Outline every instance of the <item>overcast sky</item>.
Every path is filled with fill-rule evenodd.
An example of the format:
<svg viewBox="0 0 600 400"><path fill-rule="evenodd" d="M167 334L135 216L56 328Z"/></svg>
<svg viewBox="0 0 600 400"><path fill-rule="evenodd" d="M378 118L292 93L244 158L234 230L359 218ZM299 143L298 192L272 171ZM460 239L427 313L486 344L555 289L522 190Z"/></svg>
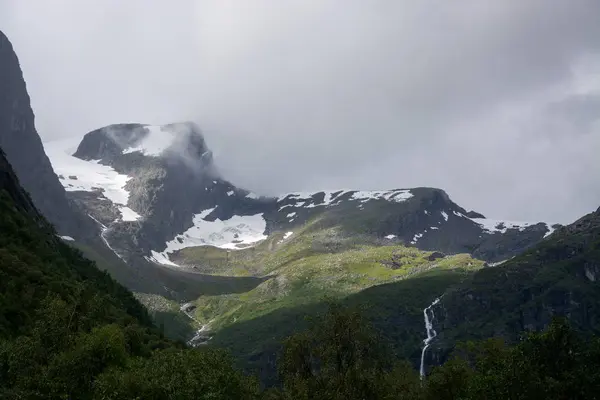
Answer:
<svg viewBox="0 0 600 400"><path fill-rule="evenodd" d="M424 186L443 187L461 206L501 219L569 222L600 206L600 0L411 0L215 0L211 1L93 0L0 0L0 28L10 37L20 58L36 117L36 124L43 140L83 134L98 127L118 122L166 123L191 119L199 124L225 178L262 194L329 188L373 189Z"/></svg>

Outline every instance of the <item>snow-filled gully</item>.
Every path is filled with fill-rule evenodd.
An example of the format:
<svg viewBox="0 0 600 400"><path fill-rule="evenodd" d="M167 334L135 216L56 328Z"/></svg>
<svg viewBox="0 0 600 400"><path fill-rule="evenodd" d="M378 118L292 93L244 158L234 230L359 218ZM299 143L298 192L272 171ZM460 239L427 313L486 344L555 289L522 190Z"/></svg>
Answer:
<svg viewBox="0 0 600 400"><path fill-rule="evenodd" d="M425 327L426 331L426 339L423 340L424 345L422 351L420 363L420 375L422 380L425 375L425 358L426 352L432 341L437 335L437 334L433 327L433 321L435 316L432 308L440 302L440 298L436 298L430 305L423 310ZM430 318L429 312L432 316Z"/></svg>

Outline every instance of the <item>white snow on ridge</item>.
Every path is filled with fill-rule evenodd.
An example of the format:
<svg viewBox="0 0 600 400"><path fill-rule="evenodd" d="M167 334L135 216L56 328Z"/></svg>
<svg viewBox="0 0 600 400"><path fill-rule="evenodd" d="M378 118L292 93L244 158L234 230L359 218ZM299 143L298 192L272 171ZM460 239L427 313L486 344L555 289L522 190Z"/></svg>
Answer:
<svg viewBox="0 0 600 400"><path fill-rule="evenodd" d="M129 192L124 188L130 177L126 175L120 174L111 167L100 164L98 160L88 161L82 160L72 156L77 146L71 138L67 140L60 140L44 143L44 149L50 160L55 173L63 178L59 180L66 191L86 191L90 192L100 190L106 198L119 207L124 221L134 221L142 217L126 206L129 198Z"/></svg>
<svg viewBox="0 0 600 400"><path fill-rule="evenodd" d="M483 218L470 218L460 212L452 211L453 214L471 221L479 225L482 229L488 233L493 234L497 232L504 234L510 229L517 229L522 232L526 230L529 227L539 224L540 222L533 222L512 221ZM544 223L548 230L544 237L545 238L552 234L555 230L552 226L552 224ZM448 221L448 214L443 211L441 213L445 220Z"/></svg>
<svg viewBox="0 0 600 400"><path fill-rule="evenodd" d="M147 257L145 258L149 261L153 261L160 264L173 266L178 267L180 266L170 261L167 254L163 252L164 253L159 253L153 250L151 250L151 257Z"/></svg>
<svg viewBox="0 0 600 400"><path fill-rule="evenodd" d="M544 238L546 238L552 234L556 229L550 224L546 223L546 228L547 226L548 231L544 236Z"/></svg>
<svg viewBox="0 0 600 400"><path fill-rule="evenodd" d="M371 200L380 199L396 202L401 202L413 197L412 193L408 190L391 190L387 191L358 191L352 194L351 199L354 200L360 200L364 202Z"/></svg>
<svg viewBox="0 0 600 400"><path fill-rule="evenodd" d="M152 251L152 260L163 264L172 265L176 265L169 260L169 254L187 247L204 246L213 246L224 249L237 250L248 247L267 238L264 234L266 227L266 222L262 214L243 216L234 215L229 219L224 221L217 219L214 221L206 221L204 218L210 214L215 208L202 211L200 214L193 215L193 226L181 234L177 235L174 239L166 243L166 248L161 252Z"/></svg>
<svg viewBox="0 0 600 400"><path fill-rule="evenodd" d="M168 129L164 129L160 126L155 126L149 125L144 127L149 133L134 147L127 148L122 152L125 154L136 152L140 152L147 156L159 156L173 143L174 137L174 132Z"/></svg>
<svg viewBox="0 0 600 400"><path fill-rule="evenodd" d="M75 239L69 236L58 236L62 239L66 241L74 241Z"/></svg>
<svg viewBox="0 0 600 400"><path fill-rule="evenodd" d="M492 233L496 232L505 233L509 229L518 229L519 231L523 231L529 226L537 224L535 223L521 222L496 220L484 218L469 218L474 222L478 224L485 230Z"/></svg>
<svg viewBox="0 0 600 400"><path fill-rule="evenodd" d="M343 189L339 190L330 190L311 192L294 192L283 195L276 199L280 202L286 200L291 200L296 201L296 204L283 206L279 209L289 206L298 206L297 203L304 202L303 207L311 208L318 206L326 206L335 205L339 203L341 197L351 192L350 200L357 200L363 203L372 200L386 200L392 202L402 202L414 196L409 190L393 190L371 191L359 191ZM313 196L321 193L325 194L323 201L315 201Z"/></svg>

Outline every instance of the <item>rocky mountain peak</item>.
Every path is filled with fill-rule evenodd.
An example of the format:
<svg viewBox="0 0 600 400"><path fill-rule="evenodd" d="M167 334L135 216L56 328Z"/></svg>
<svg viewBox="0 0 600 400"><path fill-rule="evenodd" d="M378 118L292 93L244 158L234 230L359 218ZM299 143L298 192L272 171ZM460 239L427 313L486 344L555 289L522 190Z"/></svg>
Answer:
<svg viewBox="0 0 600 400"><path fill-rule="evenodd" d="M167 161L171 164L181 162L196 170L214 169L212 155L198 126L192 122L183 122L159 126L135 123L113 124L87 133L82 140L73 156L86 161L99 160L104 164L111 164L123 158L132 159L140 156L158 158Z"/></svg>

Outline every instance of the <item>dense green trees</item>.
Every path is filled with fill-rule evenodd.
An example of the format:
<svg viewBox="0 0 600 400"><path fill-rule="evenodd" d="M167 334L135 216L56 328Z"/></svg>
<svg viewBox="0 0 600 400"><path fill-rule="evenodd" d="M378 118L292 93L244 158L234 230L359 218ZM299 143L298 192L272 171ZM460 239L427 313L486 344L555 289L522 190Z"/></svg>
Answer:
<svg viewBox="0 0 600 400"><path fill-rule="evenodd" d="M434 399L438 400L473 399L600 399L600 340L581 337L572 330L564 319L555 319L544 332L526 334L519 343L510 346L497 339L465 343L458 346L452 358L442 366L433 368L432 372L423 382L408 363L391 358L357 312L333 306L322 320L308 331L287 339L280 362L282 390L269 393L271 399Z"/></svg>
<svg viewBox="0 0 600 400"><path fill-rule="evenodd" d="M0 399L129 399L133 398L154 399L207 399L254 398L258 392L258 383L233 368L231 360L221 351L186 349L184 344L167 340L153 325L145 309L130 292L57 237L53 229L35 211L18 205L14 195L0 189Z"/></svg>

